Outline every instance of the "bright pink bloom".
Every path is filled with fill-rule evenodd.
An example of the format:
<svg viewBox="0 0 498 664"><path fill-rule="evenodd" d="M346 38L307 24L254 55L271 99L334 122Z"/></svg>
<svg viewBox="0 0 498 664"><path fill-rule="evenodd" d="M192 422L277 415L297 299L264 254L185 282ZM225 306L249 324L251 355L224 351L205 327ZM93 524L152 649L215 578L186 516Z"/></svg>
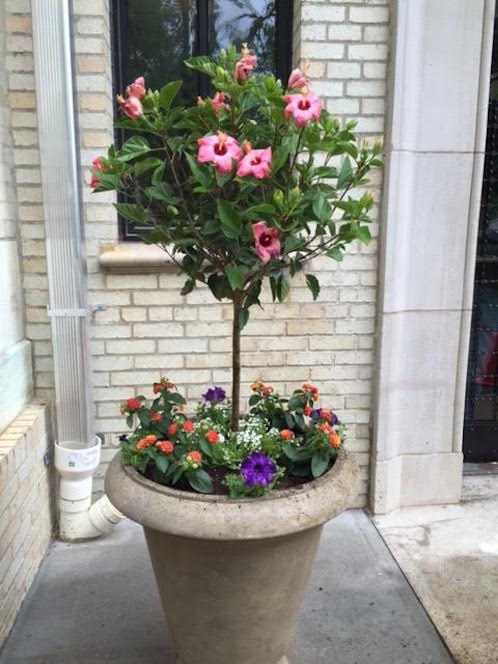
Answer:
<svg viewBox="0 0 498 664"><path fill-rule="evenodd" d="M100 157L95 157L92 161L92 167L93 171L98 171L103 170L103 167L100 160ZM99 180L96 174L92 173L90 178L89 185L90 187L94 188L99 185Z"/></svg>
<svg viewBox="0 0 498 664"><path fill-rule="evenodd" d="M302 128L308 124L313 120L318 120L322 109L322 103L319 97L314 92L309 92L305 94L289 94L284 96L283 99L287 104L284 113L286 118L292 116L297 126Z"/></svg>
<svg viewBox="0 0 498 664"><path fill-rule="evenodd" d="M235 68L235 78L239 83L246 81L249 77L253 69L257 67L257 57L254 55L249 55L242 58L236 63Z"/></svg>
<svg viewBox="0 0 498 664"><path fill-rule="evenodd" d="M139 99L134 96L129 96L125 101L122 97L118 96L117 100L120 105L121 109L130 119L135 120L139 118L143 113L143 108L141 103Z"/></svg>
<svg viewBox="0 0 498 664"><path fill-rule="evenodd" d="M263 149L250 149L238 164L236 175L239 177L244 177L248 175L252 175L258 179L263 179L269 174L271 166L272 152L271 147Z"/></svg>
<svg viewBox="0 0 498 664"><path fill-rule="evenodd" d="M243 43L241 51L241 57L236 64L235 68L234 77L239 83L247 80L251 73L257 66L257 57L251 54L248 48L246 43Z"/></svg>
<svg viewBox="0 0 498 664"><path fill-rule="evenodd" d="M211 101L211 105L215 113L218 113L221 108L229 109L226 101L227 97L224 93L220 92L216 92L216 93Z"/></svg>
<svg viewBox="0 0 498 664"><path fill-rule="evenodd" d="M289 77L287 87L290 89L300 90L307 87L309 83L309 80L306 74L300 69L296 67L291 73Z"/></svg>
<svg viewBox="0 0 498 664"><path fill-rule="evenodd" d="M144 76L137 78L133 83L127 86L126 91L126 97L134 97L140 100L144 97L146 93Z"/></svg>
<svg viewBox="0 0 498 664"><path fill-rule="evenodd" d="M281 246L278 238L279 234L277 229L268 227L265 221L260 221L252 225L252 229L255 240L255 247L257 252L263 263L267 263L272 257L277 258L281 255Z"/></svg>
<svg viewBox="0 0 498 664"><path fill-rule="evenodd" d="M234 161L238 162L242 156L242 151L235 139L219 131L215 135L211 135L198 139L199 149L197 160L201 163L212 163L216 165L217 170L221 173L226 173L230 172Z"/></svg>

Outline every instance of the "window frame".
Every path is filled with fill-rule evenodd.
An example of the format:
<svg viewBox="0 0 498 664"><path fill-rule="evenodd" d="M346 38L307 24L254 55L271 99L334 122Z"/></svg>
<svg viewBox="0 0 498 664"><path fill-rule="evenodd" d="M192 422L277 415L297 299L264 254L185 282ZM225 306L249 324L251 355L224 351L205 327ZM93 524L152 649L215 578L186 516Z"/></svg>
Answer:
<svg viewBox="0 0 498 664"><path fill-rule="evenodd" d="M127 0L111 0L110 6L111 16L112 74L113 96L121 92L130 81L125 80L126 76L122 54L126 51L127 17ZM276 76L286 82L292 68L293 4L292 0L275 0L276 18L275 25L276 59ZM194 55L207 55L209 51L208 35L209 31L209 0L197 0L197 14L196 47ZM141 241L140 237L130 226L129 222L121 217L118 217L119 240L125 242L134 242ZM209 80L204 76L199 75L198 82L198 90L200 95L206 97L209 93ZM115 129L115 141L117 145L123 144L124 136L124 129ZM118 118L118 109L115 105L115 118Z"/></svg>

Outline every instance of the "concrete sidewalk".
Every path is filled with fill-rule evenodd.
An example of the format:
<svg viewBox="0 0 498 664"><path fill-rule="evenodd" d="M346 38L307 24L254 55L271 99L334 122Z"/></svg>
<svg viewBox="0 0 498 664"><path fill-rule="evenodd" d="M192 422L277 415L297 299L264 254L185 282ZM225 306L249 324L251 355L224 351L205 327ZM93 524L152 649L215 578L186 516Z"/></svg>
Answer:
<svg viewBox="0 0 498 664"><path fill-rule="evenodd" d="M169 644L141 529L131 522L124 522L108 539L82 544L54 544L22 609L16 624L0 656L0 664L174 664L173 653ZM290 656L292 664L452 664L452 660L434 627L367 516L359 509L340 516L326 527L297 634Z"/></svg>

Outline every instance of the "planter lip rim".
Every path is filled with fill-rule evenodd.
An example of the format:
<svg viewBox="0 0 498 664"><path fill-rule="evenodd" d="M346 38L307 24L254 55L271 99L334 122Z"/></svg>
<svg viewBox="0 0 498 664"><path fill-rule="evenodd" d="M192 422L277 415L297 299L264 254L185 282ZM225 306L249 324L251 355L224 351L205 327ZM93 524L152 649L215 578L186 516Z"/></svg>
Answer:
<svg viewBox="0 0 498 664"><path fill-rule="evenodd" d="M328 484L342 469L351 453L343 448L339 453L333 466L320 477L311 481L297 485L291 488L275 490L263 496L255 498L248 497L235 499L225 494L207 494L191 491L186 491L159 484L140 474L136 469L126 465L120 460L122 469L131 480L151 490L167 496L201 503L234 505L241 504L259 504L270 501L295 497L314 489L319 489L321 485Z"/></svg>
<svg viewBox="0 0 498 664"><path fill-rule="evenodd" d="M320 526L350 507L359 490L360 480L359 467L352 453L343 450L339 454L334 466L320 478L304 484L297 490L292 488L273 492L261 498L234 499L224 495L201 494L174 489L157 484L140 475L137 471L124 465L120 453L116 454L109 465L105 480L105 490L112 504L123 513L144 527L172 535L191 539L233 541L261 540L289 535Z"/></svg>

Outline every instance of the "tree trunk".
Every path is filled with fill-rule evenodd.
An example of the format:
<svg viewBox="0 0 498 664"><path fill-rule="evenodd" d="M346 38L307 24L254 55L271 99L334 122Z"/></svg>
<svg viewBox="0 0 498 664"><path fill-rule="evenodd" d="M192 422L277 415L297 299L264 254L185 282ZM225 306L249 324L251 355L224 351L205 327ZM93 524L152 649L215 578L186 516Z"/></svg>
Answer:
<svg viewBox="0 0 498 664"><path fill-rule="evenodd" d="M241 332L239 320L239 313L242 308L242 293L234 293L233 302L233 316L232 339L232 419L231 424L233 432L238 430L240 413L240 340Z"/></svg>

